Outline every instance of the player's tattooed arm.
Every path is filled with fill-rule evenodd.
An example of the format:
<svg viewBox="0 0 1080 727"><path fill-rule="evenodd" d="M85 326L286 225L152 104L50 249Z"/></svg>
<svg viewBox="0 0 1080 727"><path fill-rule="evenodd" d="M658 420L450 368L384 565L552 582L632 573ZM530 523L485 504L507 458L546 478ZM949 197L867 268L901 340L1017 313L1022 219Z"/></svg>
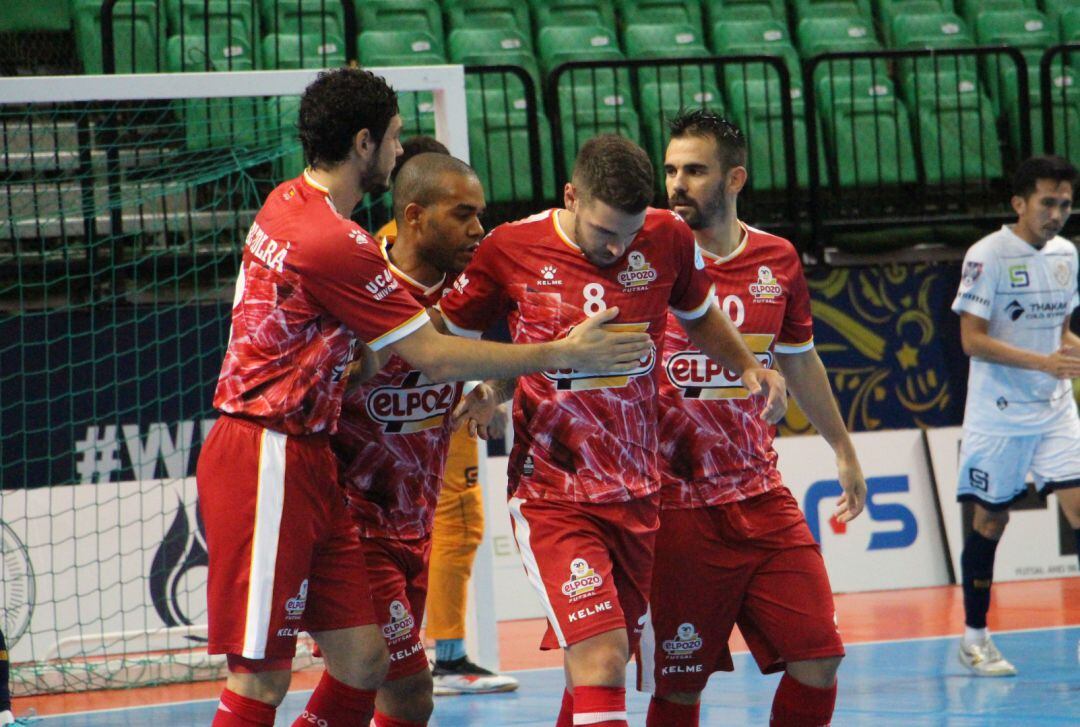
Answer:
<svg viewBox="0 0 1080 727"><path fill-rule="evenodd" d="M776 353L777 365L784 376L788 387L811 423L830 445L836 457L839 479L843 493L838 501L834 516L841 522L847 522L858 516L864 508L867 488L863 472L849 434L844 423L830 385L826 370L816 350L812 348L806 351L788 354Z"/></svg>
<svg viewBox="0 0 1080 727"><path fill-rule="evenodd" d="M729 318L713 304L706 314L694 319L679 319L691 342L706 355L726 368L740 375L744 384L752 396L766 396L767 402L761 416L767 422L774 425L786 414L786 388L783 376L776 371L764 368L747 346L736 328Z"/></svg>
<svg viewBox="0 0 1080 727"><path fill-rule="evenodd" d="M1080 377L1080 352L1066 345L1063 337L1063 347L1048 355L1017 347L993 337L989 333L989 321L969 313L962 313L960 322L962 348L968 356L1001 365L1041 371L1059 379L1071 379Z"/></svg>

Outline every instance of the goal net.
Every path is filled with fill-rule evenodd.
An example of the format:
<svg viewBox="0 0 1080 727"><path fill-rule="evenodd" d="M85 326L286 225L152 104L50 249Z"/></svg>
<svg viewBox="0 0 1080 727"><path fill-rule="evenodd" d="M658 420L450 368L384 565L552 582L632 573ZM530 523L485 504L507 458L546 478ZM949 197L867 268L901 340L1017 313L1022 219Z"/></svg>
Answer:
<svg viewBox="0 0 1080 727"><path fill-rule="evenodd" d="M206 656L206 557L193 474L200 444L214 420L211 399L228 334L230 304L242 240L265 197L276 184L304 168L295 126L300 93L317 71L262 71L258 72L0 79L0 532L2 627L10 651L14 693L26 695L221 677L224 659ZM463 68L457 66L375 69L401 93L405 134L434 133L458 156L468 159ZM373 229L389 216L385 198L357 211L359 223ZM295 666L311 663L302 643Z"/></svg>

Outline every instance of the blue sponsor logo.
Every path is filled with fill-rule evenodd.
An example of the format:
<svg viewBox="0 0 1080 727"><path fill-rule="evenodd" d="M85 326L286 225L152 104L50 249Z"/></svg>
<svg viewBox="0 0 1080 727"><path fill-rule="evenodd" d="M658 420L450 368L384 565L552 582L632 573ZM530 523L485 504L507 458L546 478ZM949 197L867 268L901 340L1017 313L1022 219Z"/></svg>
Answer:
<svg viewBox="0 0 1080 727"><path fill-rule="evenodd" d="M886 530L874 529L867 550L899 549L911 546L918 537L918 526L915 516L907 506L894 502L875 502L875 496L909 492L909 481L906 475L872 477L867 479L868 491L866 509L870 519L876 523L899 523L900 527ZM823 500L832 501L841 496L842 489L837 479L817 481L808 488L803 508L808 525L816 541L821 544L820 504ZM830 528L838 535L846 534L846 524L829 520Z"/></svg>

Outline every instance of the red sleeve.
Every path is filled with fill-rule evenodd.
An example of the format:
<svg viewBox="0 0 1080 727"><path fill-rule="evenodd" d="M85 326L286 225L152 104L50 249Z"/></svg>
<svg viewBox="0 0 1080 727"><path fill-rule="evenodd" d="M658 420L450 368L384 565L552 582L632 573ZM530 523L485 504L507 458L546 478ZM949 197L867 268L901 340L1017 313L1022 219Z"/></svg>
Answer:
<svg viewBox="0 0 1080 727"><path fill-rule="evenodd" d="M341 321L372 349L377 350L414 332L429 320L426 312L390 272L373 239L365 234L350 236L347 229L342 235L329 236L311 244L297 259L288 259L301 275L305 288L329 313Z"/></svg>
<svg viewBox="0 0 1080 727"><path fill-rule="evenodd" d="M676 271L677 276L669 300L669 306L673 314L679 318L692 320L705 314L712 303L714 290L711 280L705 270L704 259L690 229L682 220L672 213L670 226L673 230L673 243L676 254L672 257L678 267Z"/></svg>
<svg viewBox="0 0 1080 727"><path fill-rule="evenodd" d="M788 299L778 340L774 350L784 353L799 353L813 348L813 326L808 288L801 264L796 253L792 252L791 280L789 284Z"/></svg>
<svg viewBox="0 0 1080 727"><path fill-rule="evenodd" d="M482 241L472 261L455 281L452 288L441 300L438 306L449 329L456 335L477 338L495 323L505 318L512 308L512 303L503 286L503 277L500 273L503 256L499 248L499 230L497 229Z"/></svg>

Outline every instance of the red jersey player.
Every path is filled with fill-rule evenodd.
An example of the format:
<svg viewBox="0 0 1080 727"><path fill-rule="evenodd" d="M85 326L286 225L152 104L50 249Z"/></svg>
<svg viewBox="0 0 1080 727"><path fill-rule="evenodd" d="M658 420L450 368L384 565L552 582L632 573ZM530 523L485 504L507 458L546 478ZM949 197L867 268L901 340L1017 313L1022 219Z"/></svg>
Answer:
<svg viewBox="0 0 1080 727"><path fill-rule="evenodd" d="M340 462L339 475L361 534L378 622L391 655L387 681L379 688L375 726L425 725L432 711L432 676L419 632L423 623L433 520L441 487L451 432L451 417L463 388L460 382L433 383L401 357L392 356L374 376L346 392L337 434L330 441ZM445 154L421 153L402 165L393 184L397 238L379 241L388 266L401 285L424 307L435 306L450 282L469 262L484 232L479 218L485 207L483 189L474 171L466 164ZM469 396L475 397L483 390L490 414L495 410L494 394L483 384Z"/></svg>
<svg viewBox="0 0 1080 727"><path fill-rule="evenodd" d="M541 598L550 624L541 648L563 647L567 685L559 724L626 725L625 666L643 624L658 517L657 420L658 360L670 309L678 322L712 359L743 374L750 387L767 395L769 416L777 420L786 408L782 377L763 368L742 343L730 321L714 306L712 288L690 230L673 212L646 208L653 193L653 169L644 151L621 136L601 135L584 143L565 191L566 207L495 228L439 306L450 330L474 337L505 316L515 342L549 341L614 305L620 307L619 325L650 334L657 348L633 371L615 375L598 365L552 370L519 379L514 404L515 438L509 465L510 508L517 542L527 574Z"/></svg>
<svg viewBox="0 0 1080 727"><path fill-rule="evenodd" d="M822 558L795 499L783 485L772 446L774 431L736 373L713 366L677 327L669 326L664 351L660 409L662 508L650 602L652 620L641 643L638 686L653 693L647 724L651 727L697 725L700 694L713 671L733 669L727 643L734 623L738 625L763 673L785 670L772 707L772 725L828 725L835 700L835 674L844 650L835 625L832 594ZM736 218L736 197L747 179L745 138L737 128L705 109L677 115L665 161L669 205L688 222L707 260L706 269L721 304L764 365L778 364L792 393L813 423L835 450L843 491L836 515L844 523L861 512L867 487L813 342L809 295L797 253L788 241L745 225Z"/></svg>
<svg viewBox="0 0 1080 727"><path fill-rule="evenodd" d="M221 413L199 455L197 482L209 553L209 652L228 655L229 675L214 726L273 725L276 707L287 690L297 631L311 631L325 657L327 670L297 724L366 725L373 712L374 691L385 674L387 651L374 620L362 549L342 499L327 436L336 428L345 381L344 373L358 338L374 351L386 347L412 363L433 381L523 372L584 363L597 355L626 370L650 349L647 337L610 333L598 325L546 348L477 343L466 347L432 328L425 311L391 274L373 238L346 217L368 189L385 182L401 149L396 93L380 78L356 69L321 73L300 99L299 129L309 170L272 190L246 238L234 302L230 338L213 403Z"/></svg>

